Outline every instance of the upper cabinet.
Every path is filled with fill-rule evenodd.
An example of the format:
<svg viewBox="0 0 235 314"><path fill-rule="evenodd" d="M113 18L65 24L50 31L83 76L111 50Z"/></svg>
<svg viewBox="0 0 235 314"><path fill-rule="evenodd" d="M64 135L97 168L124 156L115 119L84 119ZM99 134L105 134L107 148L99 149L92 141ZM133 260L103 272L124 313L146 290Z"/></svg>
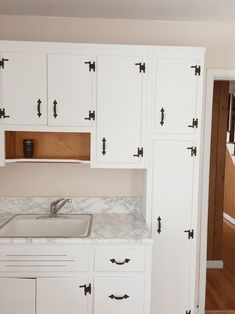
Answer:
<svg viewBox="0 0 235 314"><path fill-rule="evenodd" d="M92 112L93 104L93 87L95 76L95 68L89 65L95 63L94 58L87 56L87 57L76 55L65 55L55 54L53 55L48 55L48 124L58 126L89 126L90 124L89 112Z"/></svg>
<svg viewBox="0 0 235 314"><path fill-rule="evenodd" d="M199 82L202 80L201 67L198 59L184 58L158 58L156 66L155 97L155 133L161 134L193 134L198 127L199 122L198 102L202 102L200 96L201 90Z"/></svg>
<svg viewBox="0 0 235 314"><path fill-rule="evenodd" d="M7 52L5 53L1 53L2 67L0 70L1 74L1 103L0 107L1 111L1 118L4 124L27 125L47 125L47 96L46 73L46 55L34 53L17 53Z"/></svg>
<svg viewBox="0 0 235 314"><path fill-rule="evenodd" d="M146 75L146 65L143 56L98 56L97 61L97 91L96 116L97 116L95 137L94 142L94 151L96 151L95 162L95 166L112 167L141 167L144 160L145 148L143 138L144 119L143 106L144 82Z"/></svg>
<svg viewBox="0 0 235 314"><path fill-rule="evenodd" d="M2 53L4 65L1 71L2 75L2 98L0 110L4 113L1 116L3 123L9 125L58 126L81 127L90 126L92 120L94 116L93 107L93 89L95 74L94 70L90 67L90 63L94 64L91 57L69 54L56 54L16 53Z"/></svg>

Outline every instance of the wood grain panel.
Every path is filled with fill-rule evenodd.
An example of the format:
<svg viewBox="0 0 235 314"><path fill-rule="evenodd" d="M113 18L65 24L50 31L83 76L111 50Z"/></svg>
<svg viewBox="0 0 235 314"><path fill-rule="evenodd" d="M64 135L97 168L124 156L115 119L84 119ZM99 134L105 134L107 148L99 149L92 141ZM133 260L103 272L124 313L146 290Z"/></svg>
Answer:
<svg viewBox="0 0 235 314"><path fill-rule="evenodd" d="M10 131L6 133L6 158L12 159L13 158L24 158L23 149L23 139L34 139L34 151L33 158L60 159L73 159L90 160L90 133L72 133L50 132L14 132Z"/></svg>
<svg viewBox="0 0 235 314"><path fill-rule="evenodd" d="M215 81L214 86L213 104L212 125L211 148L210 174L209 193L208 225L208 249L207 254L208 260L220 260L222 257L222 228L223 214L224 192L225 157L226 149L226 137L227 127L228 107L229 81Z"/></svg>
<svg viewBox="0 0 235 314"><path fill-rule="evenodd" d="M226 156L225 173L225 180L224 199L224 212L231 216L231 217L235 218L235 170L235 166L233 162L230 154L227 148L226 152Z"/></svg>

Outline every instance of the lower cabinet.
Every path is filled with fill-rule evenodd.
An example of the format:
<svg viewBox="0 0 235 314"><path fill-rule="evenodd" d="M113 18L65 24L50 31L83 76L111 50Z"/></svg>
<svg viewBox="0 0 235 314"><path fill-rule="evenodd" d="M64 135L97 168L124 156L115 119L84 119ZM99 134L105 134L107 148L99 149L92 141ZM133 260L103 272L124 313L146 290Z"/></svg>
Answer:
<svg viewBox="0 0 235 314"><path fill-rule="evenodd" d="M150 304L151 244L113 246L99 246L69 245L35 245L0 245L0 259L3 265L0 269L0 314L118 314L123 313L150 314L149 306Z"/></svg>
<svg viewBox="0 0 235 314"><path fill-rule="evenodd" d="M90 288L88 283L87 285L87 278L37 278L37 296L36 314L73 314L82 313L86 314L88 307L88 298L90 294L87 292L86 287Z"/></svg>
<svg viewBox="0 0 235 314"><path fill-rule="evenodd" d="M5 314L35 314L35 306L36 300L35 296L36 286L36 279L8 278L0 278L0 313Z"/></svg>
<svg viewBox="0 0 235 314"><path fill-rule="evenodd" d="M126 313L145 314L144 309L144 279L136 277L95 277L94 308L94 314L115 314Z"/></svg>

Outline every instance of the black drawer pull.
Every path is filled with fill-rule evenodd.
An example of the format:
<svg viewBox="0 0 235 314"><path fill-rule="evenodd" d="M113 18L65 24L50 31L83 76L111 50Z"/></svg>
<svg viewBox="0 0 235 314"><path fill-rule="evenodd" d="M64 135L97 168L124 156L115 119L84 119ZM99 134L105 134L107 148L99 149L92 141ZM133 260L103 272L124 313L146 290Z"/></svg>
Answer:
<svg viewBox="0 0 235 314"><path fill-rule="evenodd" d="M160 234L162 230L161 219L160 215L157 219L158 223L158 229L157 230L158 234Z"/></svg>
<svg viewBox="0 0 235 314"><path fill-rule="evenodd" d="M42 101L39 99L38 98L37 105L37 112L38 110L37 114L39 118L40 118L42 114L41 113L41 105Z"/></svg>
<svg viewBox="0 0 235 314"><path fill-rule="evenodd" d="M164 124L165 115L165 111L164 108L161 108L160 113L161 111L161 118L160 125L163 126Z"/></svg>
<svg viewBox="0 0 235 314"><path fill-rule="evenodd" d="M105 155L106 153L106 138L103 138L102 141L102 154Z"/></svg>
<svg viewBox="0 0 235 314"><path fill-rule="evenodd" d="M54 115L53 113L55 119L56 117L57 119L58 114L57 113L57 102L58 101L54 100L53 104L54 106L53 107Z"/></svg>
<svg viewBox="0 0 235 314"><path fill-rule="evenodd" d="M130 261L131 260L126 258L123 262L118 262L114 259L110 259L110 262L114 263L118 265L123 265L130 262Z"/></svg>
<svg viewBox="0 0 235 314"><path fill-rule="evenodd" d="M119 300L121 300L129 298L129 296L125 294L125 295L121 297L122 296L116 296L112 294L112 295L109 296L109 298Z"/></svg>

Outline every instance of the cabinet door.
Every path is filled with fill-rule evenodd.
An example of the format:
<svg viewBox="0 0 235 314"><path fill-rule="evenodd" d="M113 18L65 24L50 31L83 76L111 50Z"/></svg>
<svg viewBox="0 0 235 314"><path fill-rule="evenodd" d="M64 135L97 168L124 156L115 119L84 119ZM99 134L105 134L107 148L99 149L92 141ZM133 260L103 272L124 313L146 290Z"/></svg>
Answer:
<svg viewBox="0 0 235 314"><path fill-rule="evenodd" d="M35 314L35 279L24 279L18 278L20 279L6 278L0 278L0 302L1 308L0 312L4 314Z"/></svg>
<svg viewBox="0 0 235 314"><path fill-rule="evenodd" d="M76 314L80 313L85 314L87 313L88 302L89 294L85 295L84 287L79 287L87 284L87 280L84 278L37 278L37 314Z"/></svg>
<svg viewBox="0 0 235 314"><path fill-rule="evenodd" d="M89 116L89 111L91 111L93 106L93 80L95 76L95 72L93 70L89 70L89 66L86 62L91 61L91 57L87 56L86 57L77 55L48 55L48 125L69 126L90 126L90 120L86 120Z"/></svg>
<svg viewBox="0 0 235 314"><path fill-rule="evenodd" d="M114 314L127 313L144 314L144 278L128 277L97 277L95 280L94 310L94 314Z"/></svg>
<svg viewBox="0 0 235 314"><path fill-rule="evenodd" d="M154 159L153 198L153 231L154 239L153 260L152 283L152 313L169 314L169 313L180 314L190 310L192 305L190 299L195 283L195 258L193 253L195 249L195 239L188 239L188 234L185 230L191 230L196 208L193 204L195 191L194 174L195 158L187 148L194 146L194 141L162 141L160 140L155 142Z"/></svg>
<svg viewBox="0 0 235 314"><path fill-rule="evenodd" d="M136 63L142 62L142 57L124 56L98 56L97 89L97 113L96 158L97 162L112 166L121 166L126 164L126 167L136 164L141 164L143 157L136 157L138 146L141 150L142 144L142 105L143 83L143 76L146 74L139 71L139 67Z"/></svg>
<svg viewBox="0 0 235 314"><path fill-rule="evenodd" d="M1 108L5 110L5 114L10 117L3 119L3 123L7 124L26 125L46 125L47 121L47 97L46 74L46 55L33 53L13 53L7 52L0 55L7 60L4 65L4 69L1 69L2 78L1 85L2 91Z"/></svg>
<svg viewBox="0 0 235 314"><path fill-rule="evenodd" d="M155 94L156 103L155 112L155 132L169 134L191 134L195 132L196 127L189 127L193 122L193 118L196 122L198 118L197 106L198 108L198 101L202 101L199 96L200 90L199 86L202 82L201 76L195 74L195 68L191 67L197 65L199 61L196 59L179 59L174 58L170 59L157 59Z"/></svg>

